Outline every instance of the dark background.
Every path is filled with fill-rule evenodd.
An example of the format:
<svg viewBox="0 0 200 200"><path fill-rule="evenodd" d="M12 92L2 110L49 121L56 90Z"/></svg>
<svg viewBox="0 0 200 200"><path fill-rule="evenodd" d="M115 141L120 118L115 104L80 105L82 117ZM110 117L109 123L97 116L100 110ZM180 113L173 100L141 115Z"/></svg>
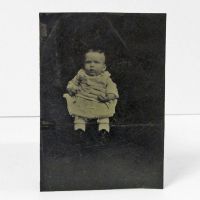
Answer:
<svg viewBox="0 0 200 200"><path fill-rule="evenodd" d="M164 120L164 76L165 54L165 36L166 14L135 14L113 13L40 13L40 54L41 120L41 190L101 189L114 188L145 187L162 188L163 184L163 142ZM113 136L110 144L102 147L96 145L95 140L91 140L91 145L86 148L73 144L73 119L68 115L66 101L62 96L66 89L67 84L83 65L83 55L89 48L105 50L107 69L111 74L113 81L117 84L120 97L116 109L116 114L111 120L111 132ZM92 123L87 130L92 136L96 131L96 126Z"/></svg>

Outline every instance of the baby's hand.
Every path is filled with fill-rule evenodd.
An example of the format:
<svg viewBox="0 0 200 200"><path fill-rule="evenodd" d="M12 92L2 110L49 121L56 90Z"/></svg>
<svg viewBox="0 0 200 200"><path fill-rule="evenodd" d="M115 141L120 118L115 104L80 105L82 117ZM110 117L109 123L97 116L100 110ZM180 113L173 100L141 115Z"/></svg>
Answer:
<svg viewBox="0 0 200 200"><path fill-rule="evenodd" d="M109 94L106 95L108 99L108 101L112 100L117 99L116 95L114 94L109 93Z"/></svg>
<svg viewBox="0 0 200 200"><path fill-rule="evenodd" d="M105 95L100 95L99 94L98 99L100 102L105 102L109 101L108 97Z"/></svg>
<svg viewBox="0 0 200 200"><path fill-rule="evenodd" d="M105 95L100 95L98 96L98 100L102 102L108 102L108 101L116 99L116 96L113 94L109 94Z"/></svg>
<svg viewBox="0 0 200 200"><path fill-rule="evenodd" d="M77 89L73 88L67 88L68 93L70 96L74 96L77 92Z"/></svg>

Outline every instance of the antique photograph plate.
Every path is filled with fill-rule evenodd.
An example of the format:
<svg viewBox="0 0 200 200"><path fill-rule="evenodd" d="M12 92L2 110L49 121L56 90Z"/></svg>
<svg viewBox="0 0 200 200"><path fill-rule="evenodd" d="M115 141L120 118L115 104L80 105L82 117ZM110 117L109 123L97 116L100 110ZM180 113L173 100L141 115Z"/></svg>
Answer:
<svg viewBox="0 0 200 200"><path fill-rule="evenodd" d="M156 13L152 14L134 13L40 13L40 114L41 118L40 145L40 191L87 190L129 188L163 188L164 133L164 108L165 86L165 52L166 30L166 14Z"/></svg>

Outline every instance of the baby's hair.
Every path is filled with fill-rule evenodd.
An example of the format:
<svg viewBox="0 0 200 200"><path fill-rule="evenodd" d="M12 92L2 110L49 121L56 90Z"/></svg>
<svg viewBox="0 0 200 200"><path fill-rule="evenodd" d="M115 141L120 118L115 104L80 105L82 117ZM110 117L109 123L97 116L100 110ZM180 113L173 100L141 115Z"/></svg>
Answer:
<svg viewBox="0 0 200 200"><path fill-rule="evenodd" d="M99 49L89 49L85 52L85 56L87 53L94 52L96 52L104 55L104 60L105 58L105 52L103 50Z"/></svg>
<svg viewBox="0 0 200 200"><path fill-rule="evenodd" d="M90 49L85 53L92 52L96 52L105 54L105 52L103 50L99 49Z"/></svg>

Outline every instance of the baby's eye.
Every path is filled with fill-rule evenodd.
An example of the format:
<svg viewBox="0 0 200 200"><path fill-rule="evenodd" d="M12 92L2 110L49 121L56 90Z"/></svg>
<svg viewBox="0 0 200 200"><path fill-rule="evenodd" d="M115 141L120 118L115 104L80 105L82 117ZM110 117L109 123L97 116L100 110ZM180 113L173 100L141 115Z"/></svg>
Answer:
<svg viewBox="0 0 200 200"><path fill-rule="evenodd" d="M94 61L94 63L100 63L98 61Z"/></svg>
<svg viewBox="0 0 200 200"><path fill-rule="evenodd" d="M87 64L91 63L91 61L85 61L86 65Z"/></svg>

